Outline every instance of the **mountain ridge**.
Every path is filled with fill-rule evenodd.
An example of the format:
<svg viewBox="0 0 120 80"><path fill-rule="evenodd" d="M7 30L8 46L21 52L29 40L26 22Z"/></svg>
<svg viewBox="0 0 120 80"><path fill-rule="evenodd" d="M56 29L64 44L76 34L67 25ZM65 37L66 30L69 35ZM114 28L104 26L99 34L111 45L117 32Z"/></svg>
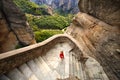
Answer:
<svg viewBox="0 0 120 80"><path fill-rule="evenodd" d="M75 13L79 12L78 5L78 1L80 0L29 0L33 2L34 2L39 5L45 4L52 7L53 9L58 10L62 13L70 13L77 14Z"/></svg>

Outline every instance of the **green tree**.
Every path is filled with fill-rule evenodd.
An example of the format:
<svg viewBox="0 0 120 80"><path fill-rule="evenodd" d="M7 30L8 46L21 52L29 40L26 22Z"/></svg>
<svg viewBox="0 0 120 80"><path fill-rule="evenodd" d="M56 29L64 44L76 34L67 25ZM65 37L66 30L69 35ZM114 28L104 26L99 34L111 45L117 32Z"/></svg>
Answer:
<svg viewBox="0 0 120 80"><path fill-rule="evenodd" d="M45 6L42 5L40 6L34 3L35 2L31 2L28 0L13 0L14 2L23 12L36 15L41 15L47 11L44 9L48 8L44 5ZM40 9L43 8L42 10Z"/></svg>
<svg viewBox="0 0 120 80"><path fill-rule="evenodd" d="M64 33L60 30L50 30L46 29L48 30L41 30L34 32L36 41L39 42L43 41L56 34L62 34Z"/></svg>

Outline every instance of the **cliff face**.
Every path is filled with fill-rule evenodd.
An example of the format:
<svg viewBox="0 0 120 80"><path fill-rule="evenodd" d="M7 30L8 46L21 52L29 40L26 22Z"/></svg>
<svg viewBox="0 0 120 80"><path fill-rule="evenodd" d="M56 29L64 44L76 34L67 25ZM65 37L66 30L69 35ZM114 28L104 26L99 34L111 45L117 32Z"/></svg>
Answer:
<svg viewBox="0 0 120 80"><path fill-rule="evenodd" d="M35 3L41 5L42 4L46 4L47 3L46 0L35 0Z"/></svg>
<svg viewBox="0 0 120 80"><path fill-rule="evenodd" d="M20 11L18 7L16 7L16 6L13 2L12 0L0 0L0 36L1 34L0 41L0 53L5 52L10 50L15 49L16 45L20 44L24 46L25 46L35 43L35 41L33 33L31 29L26 21L26 19L25 14Z"/></svg>
<svg viewBox="0 0 120 80"><path fill-rule="evenodd" d="M35 3L40 5L41 4L45 4L49 5L54 9L58 9L64 12L69 13L75 13L79 12L78 5L78 1L80 0L30 0L34 2L35 2Z"/></svg>
<svg viewBox="0 0 120 80"><path fill-rule="evenodd" d="M53 0L31 0L29 1L34 2L39 5L46 4L52 3L50 2Z"/></svg>
<svg viewBox="0 0 120 80"><path fill-rule="evenodd" d="M77 13L79 11L78 6L78 0L53 0L51 6L52 4L52 8L56 9L60 9L64 12L71 13Z"/></svg>
<svg viewBox="0 0 120 80"><path fill-rule="evenodd" d="M104 70L108 76L110 80L119 80L120 78L120 41L120 5L120 0L98 0L80 0L79 3L79 7L81 11L81 12L77 14L75 18L74 18L72 23L67 29L66 33L72 36L78 41L81 48L82 53L83 53L94 58L102 65Z"/></svg>
<svg viewBox="0 0 120 80"><path fill-rule="evenodd" d="M116 26L120 26L120 0L108 0L110 1L106 0L91 0L93 1L89 0L80 0L79 3L79 7L81 12L84 12L93 16L111 25Z"/></svg>

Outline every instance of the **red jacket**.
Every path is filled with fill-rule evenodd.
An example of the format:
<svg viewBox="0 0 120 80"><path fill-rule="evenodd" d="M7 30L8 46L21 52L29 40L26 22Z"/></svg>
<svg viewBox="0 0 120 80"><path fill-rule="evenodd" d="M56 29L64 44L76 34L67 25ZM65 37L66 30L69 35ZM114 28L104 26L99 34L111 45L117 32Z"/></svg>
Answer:
<svg viewBox="0 0 120 80"><path fill-rule="evenodd" d="M59 57L62 59L64 59L64 55L63 51L61 51Z"/></svg>

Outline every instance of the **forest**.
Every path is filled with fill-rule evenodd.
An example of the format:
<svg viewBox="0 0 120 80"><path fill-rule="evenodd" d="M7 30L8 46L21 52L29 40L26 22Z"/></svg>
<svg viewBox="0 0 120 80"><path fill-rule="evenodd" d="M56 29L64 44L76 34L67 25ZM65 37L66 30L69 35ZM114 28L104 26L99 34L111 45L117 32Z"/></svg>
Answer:
<svg viewBox="0 0 120 80"><path fill-rule="evenodd" d="M61 12L60 11L59 9L52 10L54 9L49 8L49 6L45 4L43 4L39 5L35 3L28 0L14 0L14 3L26 14L27 20L30 26L34 32L36 41L39 42L40 42L56 34L63 34L65 29L69 26L71 22L73 17L74 17L74 14L70 14ZM52 13L49 12L51 11Z"/></svg>

